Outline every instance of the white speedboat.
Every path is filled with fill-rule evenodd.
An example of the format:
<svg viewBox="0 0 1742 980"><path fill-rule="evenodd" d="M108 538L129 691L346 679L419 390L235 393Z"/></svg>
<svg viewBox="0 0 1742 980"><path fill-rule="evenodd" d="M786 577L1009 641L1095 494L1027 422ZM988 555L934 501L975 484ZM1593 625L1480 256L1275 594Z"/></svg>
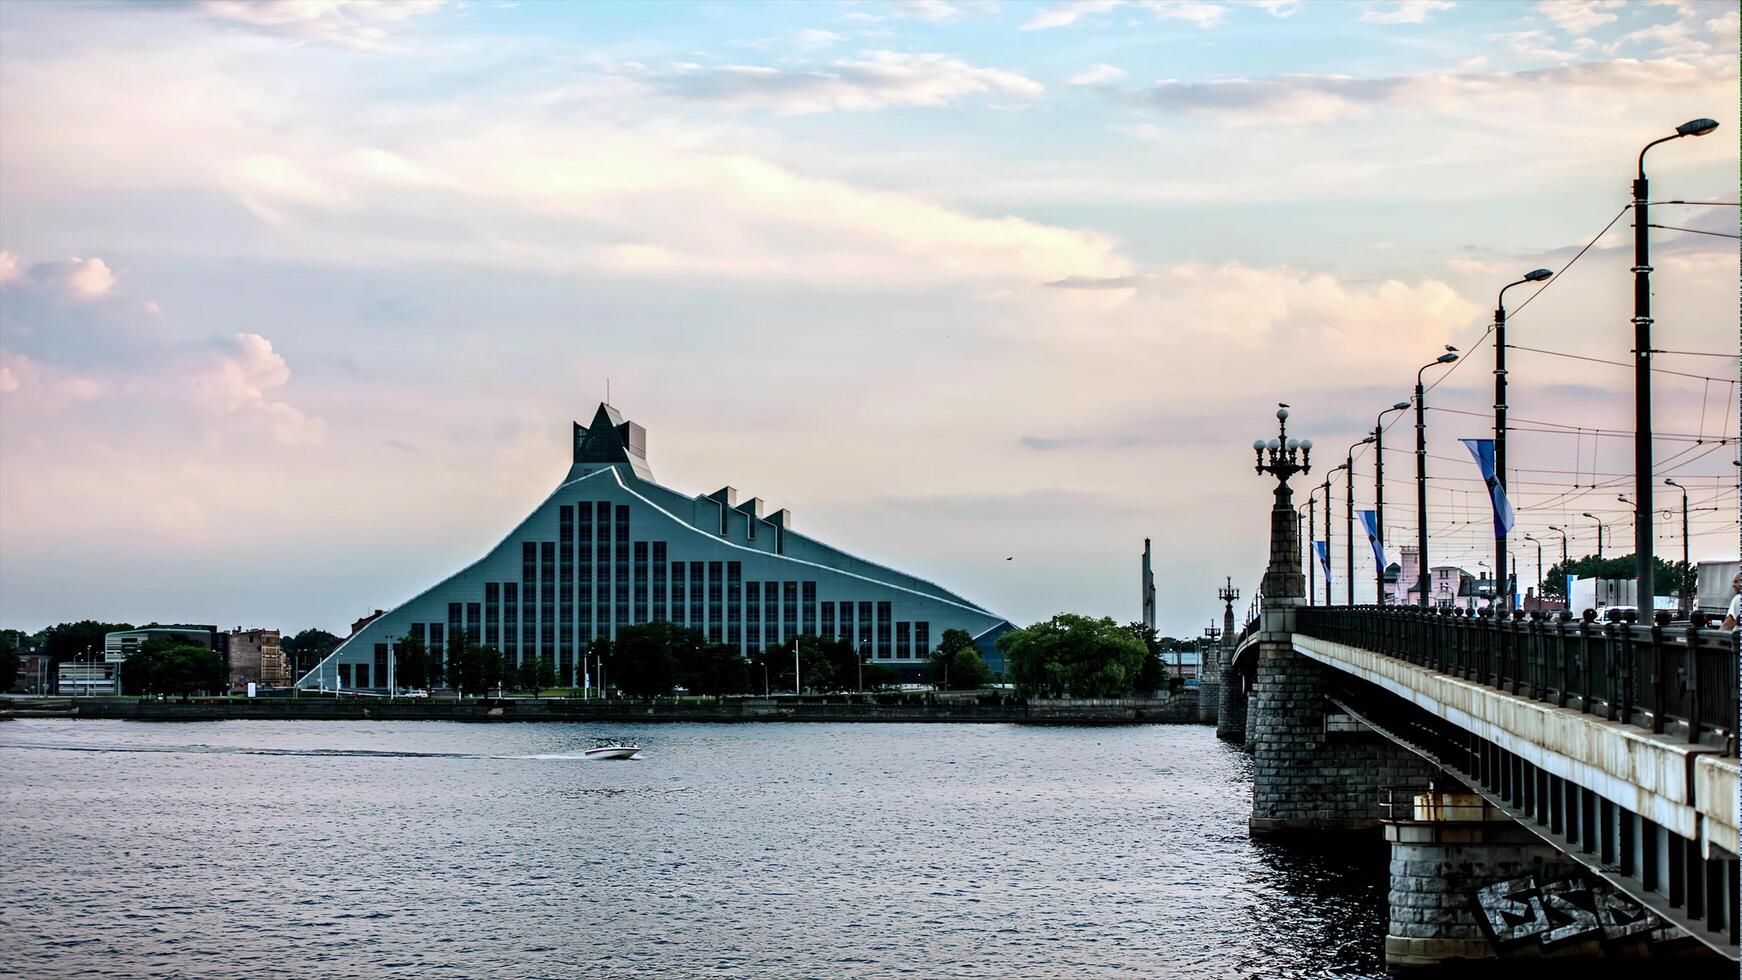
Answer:
<svg viewBox="0 0 1742 980"><path fill-rule="evenodd" d="M595 760L614 760L629 759L635 756L640 750L640 746L609 740L599 739L593 748L584 750L582 754L584 758Z"/></svg>

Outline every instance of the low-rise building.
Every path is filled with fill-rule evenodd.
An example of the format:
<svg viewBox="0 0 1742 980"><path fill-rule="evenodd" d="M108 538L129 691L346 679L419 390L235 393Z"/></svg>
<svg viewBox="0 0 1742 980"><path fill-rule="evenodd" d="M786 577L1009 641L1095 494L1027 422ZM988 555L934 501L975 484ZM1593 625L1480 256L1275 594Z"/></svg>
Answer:
<svg viewBox="0 0 1742 980"><path fill-rule="evenodd" d="M119 676L120 665L146 643L155 639L165 639L211 649L227 658L228 650L228 634L220 633L214 624L180 624L176 625L154 625L106 634L102 664L107 672L107 679L110 689L104 692L93 690L84 693L124 693ZM65 685L67 663L62 663L62 693L72 693ZM96 684L94 677L86 683Z"/></svg>
<svg viewBox="0 0 1742 980"><path fill-rule="evenodd" d="M228 675L233 693L245 691L250 682L262 688L288 688L291 683L290 669L281 648L281 633L275 629L245 629L237 628L229 633L227 638L229 654Z"/></svg>

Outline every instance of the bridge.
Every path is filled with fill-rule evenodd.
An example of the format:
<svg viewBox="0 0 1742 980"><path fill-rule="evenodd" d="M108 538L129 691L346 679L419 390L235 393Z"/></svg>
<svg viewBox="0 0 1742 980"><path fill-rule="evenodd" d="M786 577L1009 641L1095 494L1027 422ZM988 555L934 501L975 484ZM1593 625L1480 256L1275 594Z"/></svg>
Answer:
<svg viewBox="0 0 1742 980"><path fill-rule="evenodd" d="M1285 438L1260 451L1260 470L1278 476L1269 553L1256 618L1226 638L1218 656L1214 711L1218 735L1245 746L1255 757L1251 832L1255 837L1380 833L1391 847L1387 963L1392 970L1511 955L1684 952L1696 942L1734 961L1738 959L1738 666L1736 633L1684 624L1593 623L1556 615L1307 604L1299 535L1288 477L1305 469Z"/></svg>

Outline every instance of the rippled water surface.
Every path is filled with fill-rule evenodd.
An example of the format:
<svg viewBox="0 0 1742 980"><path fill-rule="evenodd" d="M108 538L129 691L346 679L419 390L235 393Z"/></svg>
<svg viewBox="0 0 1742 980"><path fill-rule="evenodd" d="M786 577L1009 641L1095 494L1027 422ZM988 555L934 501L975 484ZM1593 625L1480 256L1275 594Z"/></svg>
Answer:
<svg viewBox="0 0 1742 980"><path fill-rule="evenodd" d="M1244 757L1201 727L1037 728L1011 726L766 724L617 726L608 732L571 724L228 722L170 724L22 719L0 724L0 827L6 844L0 906L0 974L134 976L622 976L661 972L686 976L1379 976L1384 917L1384 858L1300 854L1254 843L1244 833L1250 798ZM637 739L645 748L638 762L589 762L573 756L602 733Z"/></svg>

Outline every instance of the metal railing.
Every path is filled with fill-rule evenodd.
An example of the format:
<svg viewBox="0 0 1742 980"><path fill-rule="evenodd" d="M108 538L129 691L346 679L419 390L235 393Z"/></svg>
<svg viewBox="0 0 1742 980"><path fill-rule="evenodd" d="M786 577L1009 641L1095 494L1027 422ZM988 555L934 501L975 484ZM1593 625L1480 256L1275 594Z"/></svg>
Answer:
<svg viewBox="0 0 1742 980"><path fill-rule="evenodd" d="M1571 615L1515 612L1509 616L1415 607L1317 607L1297 609L1297 629L1301 634L1377 652L1513 694L1648 728L1655 733L1682 728L1688 743L1721 742L1728 754L1737 755L1738 669L1736 632L1678 624L1670 626L1572 620Z"/></svg>

